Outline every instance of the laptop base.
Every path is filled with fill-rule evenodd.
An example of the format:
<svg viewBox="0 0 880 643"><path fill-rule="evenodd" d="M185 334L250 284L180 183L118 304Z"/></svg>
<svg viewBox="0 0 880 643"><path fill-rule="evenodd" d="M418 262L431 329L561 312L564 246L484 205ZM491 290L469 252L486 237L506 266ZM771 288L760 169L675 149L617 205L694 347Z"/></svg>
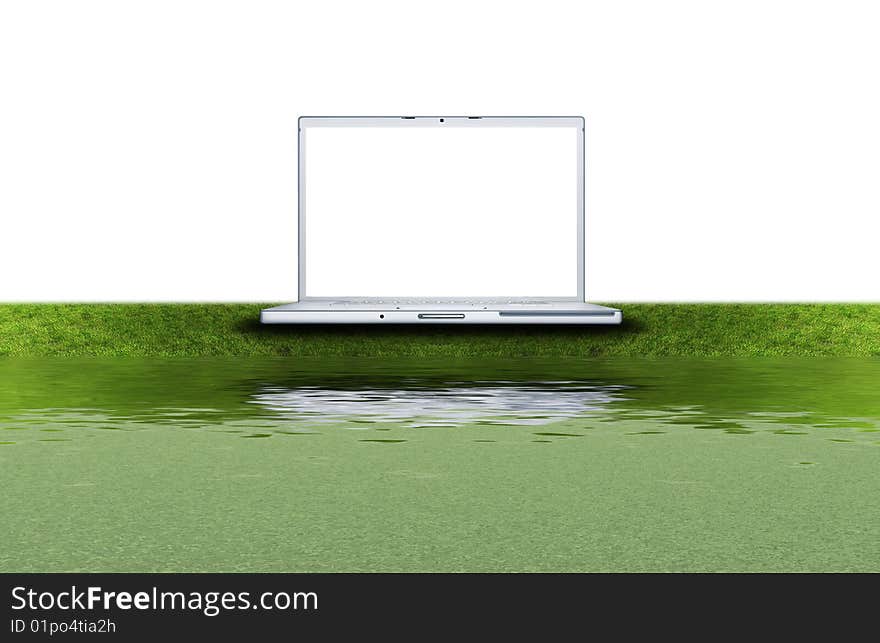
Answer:
<svg viewBox="0 0 880 643"><path fill-rule="evenodd" d="M620 310L596 305L576 302L546 306L538 304L511 304L503 306L483 306L476 304L455 306L436 304L417 306L413 305L349 304L342 302L301 302L261 310L261 322L265 324L506 324L613 325L622 323L622 314Z"/></svg>

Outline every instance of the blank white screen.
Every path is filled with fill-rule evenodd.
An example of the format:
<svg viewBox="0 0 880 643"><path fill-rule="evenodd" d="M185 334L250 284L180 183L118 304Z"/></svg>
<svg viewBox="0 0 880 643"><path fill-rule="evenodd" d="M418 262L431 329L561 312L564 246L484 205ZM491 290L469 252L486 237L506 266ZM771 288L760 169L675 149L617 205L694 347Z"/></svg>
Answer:
<svg viewBox="0 0 880 643"><path fill-rule="evenodd" d="M305 127L305 293L310 296L366 296L437 297L450 296L575 296L577 292L577 130L573 127L463 127L452 125L424 127Z"/></svg>

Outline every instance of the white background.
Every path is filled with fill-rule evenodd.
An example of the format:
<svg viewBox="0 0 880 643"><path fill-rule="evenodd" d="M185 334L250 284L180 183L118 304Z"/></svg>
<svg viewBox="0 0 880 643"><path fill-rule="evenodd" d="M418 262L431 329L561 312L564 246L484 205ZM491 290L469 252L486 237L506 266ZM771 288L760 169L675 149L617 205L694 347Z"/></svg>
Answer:
<svg viewBox="0 0 880 643"><path fill-rule="evenodd" d="M166 2L0 0L0 300L291 300L296 294L296 116L303 114L582 114L587 116L587 296L593 300L880 300L877 251L880 222L880 37L877 3L845 1L495 2Z"/></svg>
<svg viewBox="0 0 880 643"><path fill-rule="evenodd" d="M412 297L577 296L578 142L581 125L562 127L479 127L456 125L464 119L447 118L442 126L437 119L419 119L384 127L305 127L305 293L310 296L396 296Z"/></svg>

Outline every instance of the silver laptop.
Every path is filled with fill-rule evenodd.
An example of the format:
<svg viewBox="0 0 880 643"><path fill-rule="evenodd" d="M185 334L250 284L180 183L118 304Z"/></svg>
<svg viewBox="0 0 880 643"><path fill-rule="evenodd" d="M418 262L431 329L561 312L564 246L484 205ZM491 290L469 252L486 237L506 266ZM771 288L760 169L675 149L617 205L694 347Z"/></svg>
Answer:
<svg viewBox="0 0 880 643"><path fill-rule="evenodd" d="M401 117L300 117L298 140L298 302L262 310L263 324L620 324L621 311L585 302L584 217L584 119L580 117L535 117L405 116Z"/></svg>

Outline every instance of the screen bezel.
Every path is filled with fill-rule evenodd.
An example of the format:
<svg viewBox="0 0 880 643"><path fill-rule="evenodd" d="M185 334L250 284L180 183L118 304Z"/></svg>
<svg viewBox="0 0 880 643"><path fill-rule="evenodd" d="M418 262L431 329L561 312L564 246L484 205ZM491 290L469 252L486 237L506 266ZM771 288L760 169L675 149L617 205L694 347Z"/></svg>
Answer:
<svg viewBox="0 0 880 643"><path fill-rule="evenodd" d="M585 223L585 119L581 116L518 116L514 117L484 116L382 116L376 117L300 116L298 123L298 301L309 300L313 301L345 299L348 295L309 297L306 291L305 187L306 165L306 129L316 127L469 127L534 127L575 128L577 137L577 295L572 297L554 297L550 299L585 301L585 266L584 255L585 241L584 237Z"/></svg>

